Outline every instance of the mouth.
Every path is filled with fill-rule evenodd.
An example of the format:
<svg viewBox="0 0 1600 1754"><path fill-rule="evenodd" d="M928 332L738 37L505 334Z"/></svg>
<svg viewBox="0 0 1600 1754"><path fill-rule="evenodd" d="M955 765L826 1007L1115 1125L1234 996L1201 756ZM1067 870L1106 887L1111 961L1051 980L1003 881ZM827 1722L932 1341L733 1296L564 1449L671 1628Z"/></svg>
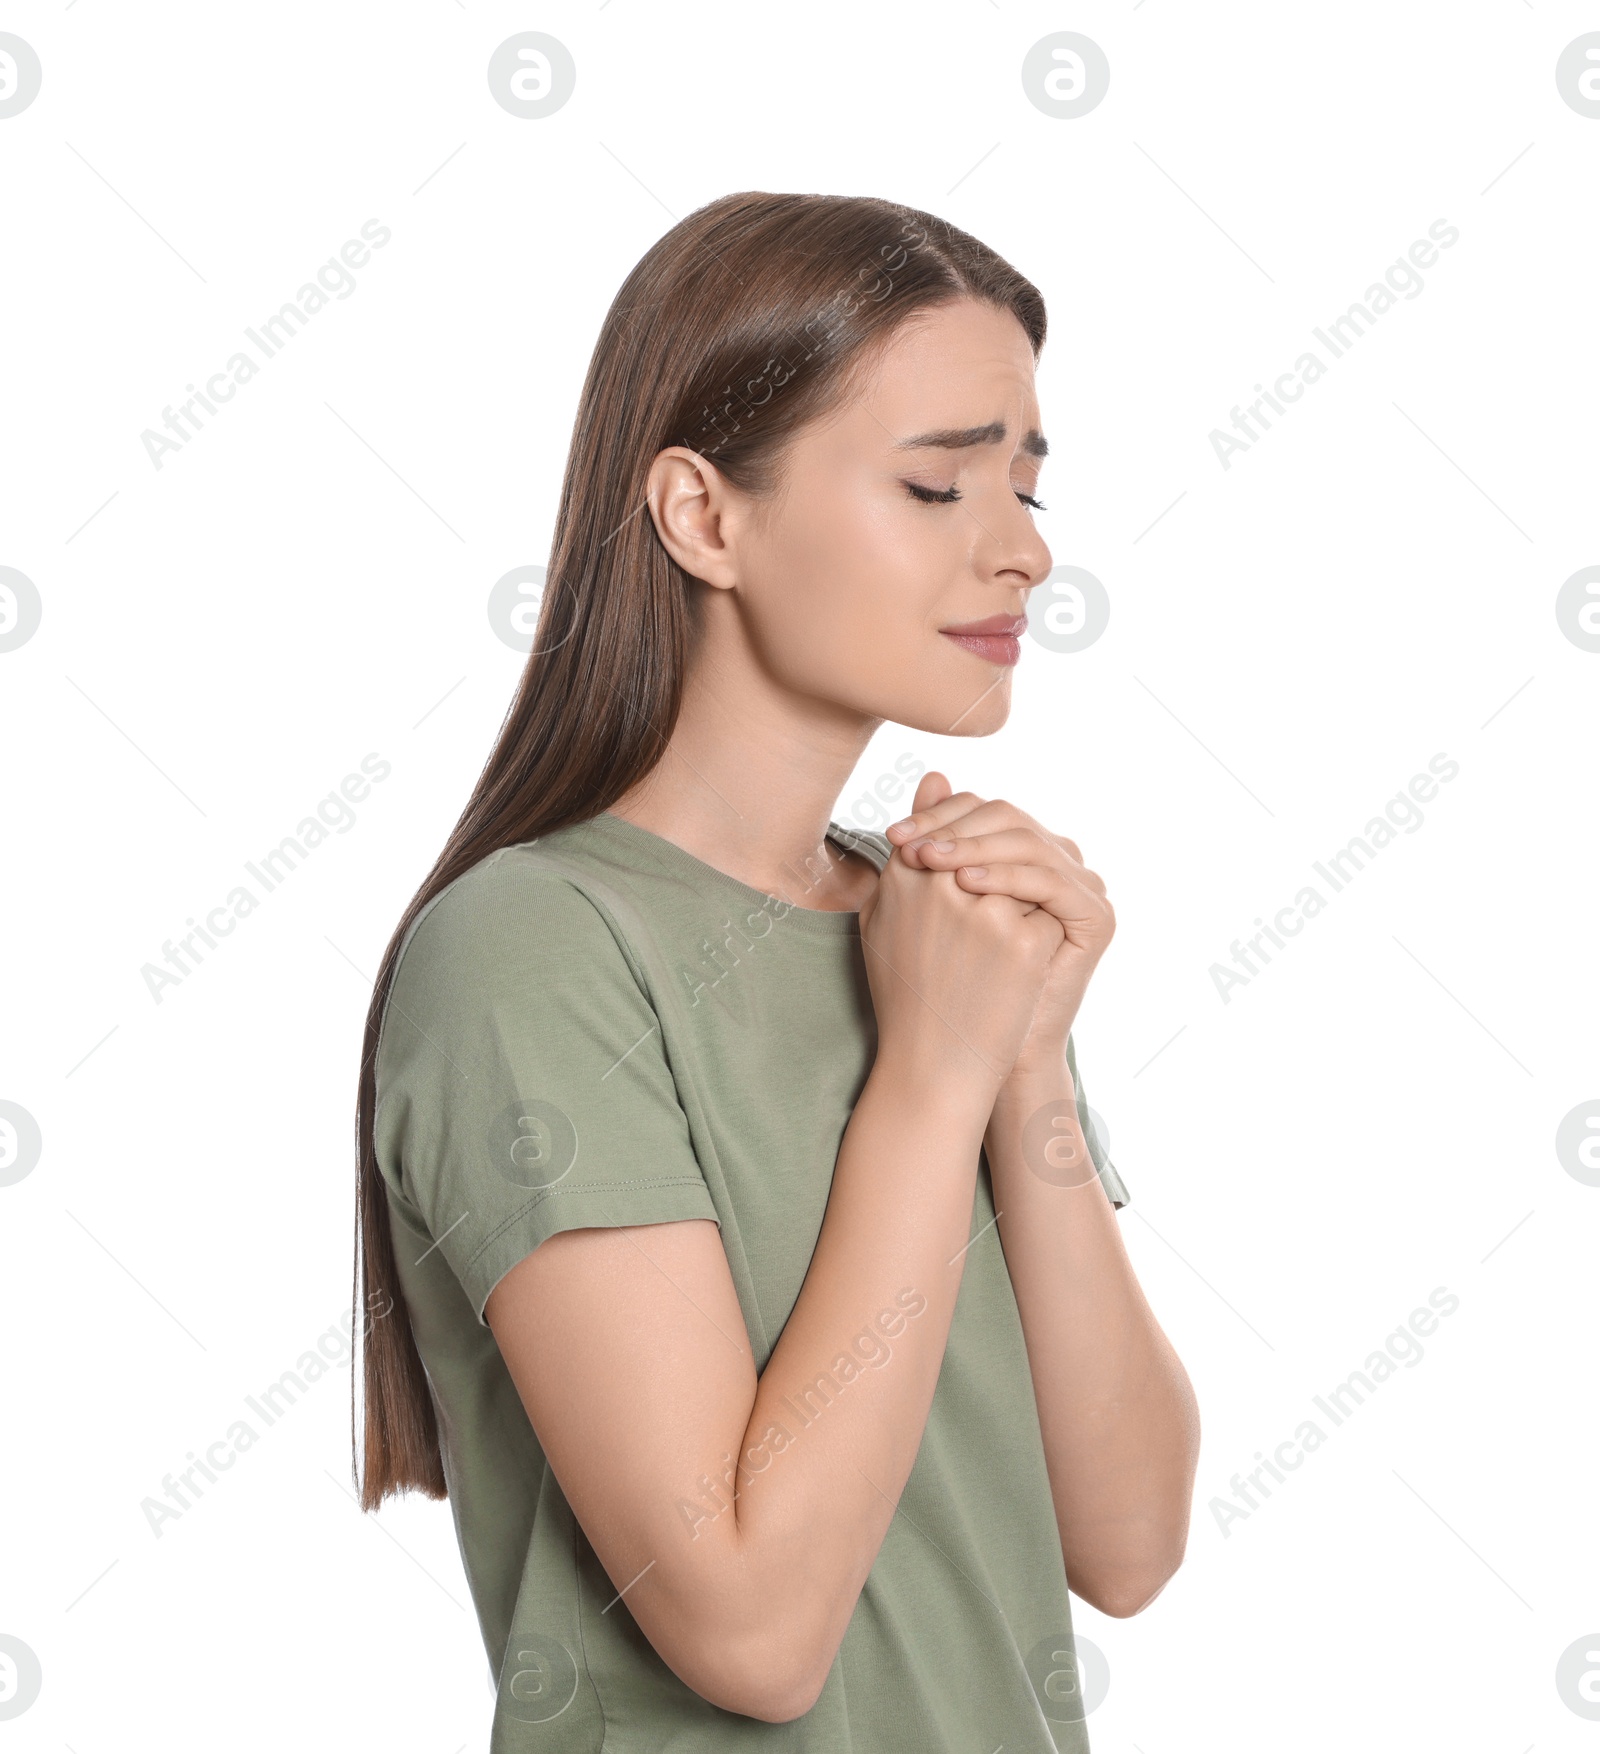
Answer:
<svg viewBox="0 0 1600 1754"><path fill-rule="evenodd" d="M940 630L941 634L991 664L1013 666L1020 661L1020 637L1027 629L1026 615L996 614L978 621L950 626Z"/></svg>

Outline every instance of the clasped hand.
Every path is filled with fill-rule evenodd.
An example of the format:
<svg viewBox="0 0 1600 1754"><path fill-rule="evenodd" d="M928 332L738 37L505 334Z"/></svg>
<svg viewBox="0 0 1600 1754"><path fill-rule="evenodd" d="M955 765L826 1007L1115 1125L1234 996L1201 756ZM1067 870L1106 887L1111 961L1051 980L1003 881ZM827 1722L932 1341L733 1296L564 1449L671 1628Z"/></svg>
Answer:
<svg viewBox="0 0 1600 1754"><path fill-rule="evenodd" d="M953 793L946 776L931 770L922 776L913 801L913 813L885 831L907 866L951 873L962 890L975 894L1002 893L1048 911L1062 927L1064 938L1049 964L1030 1027L1009 1078L1013 1080L1060 1072L1067 1040L1093 970L1112 939L1116 923L1103 880L1084 865L1077 843L1053 834L1018 807L1001 799L985 800L970 792Z"/></svg>

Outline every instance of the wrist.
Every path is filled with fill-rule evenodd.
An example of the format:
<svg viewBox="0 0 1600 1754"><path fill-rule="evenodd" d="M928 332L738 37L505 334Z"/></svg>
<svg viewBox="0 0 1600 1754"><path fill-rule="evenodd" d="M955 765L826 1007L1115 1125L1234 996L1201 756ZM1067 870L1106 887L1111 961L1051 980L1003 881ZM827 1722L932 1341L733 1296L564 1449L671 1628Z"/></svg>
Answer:
<svg viewBox="0 0 1600 1754"><path fill-rule="evenodd" d="M1075 1089L1066 1058L1067 1037L1063 1036L1058 1042L1041 1043L1030 1039L1001 1085L996 1099L1018 1101L1037 1091L1041 1101L1064 1086L1068 1093L1075 1095Z"/></svg>
<svg viewBox="0 0 1600 1754"><path fill-rule="evenodd" d="M1076 1124L1076 1089L1063 1053L1059 1060L1017 1065L997 1091L987 1131L991 1134L997 1129L1016 1129L1024 1125L1046 1105L1065 1106Z"/></svg>
<svg viewBox="0 0 1600 1754"><path fill-rule="evenodd" d="M1021 1076L1008 1083L998 1096L984 1132L985 1152L993 1173L1002 1177L1014 1174L1014 1166L1025 1165L1038 1179L1058 1186L1075 1186L1093 1177L1093 1156L1078 1114L1076 1091L1065 1063L1051 1073Z"/></svg>
<svg viewBox="0 0 1600 1754"><path fill-rule="evenodd" d="M1000 1096L1005 1084L1005 1075L972 1052L963 1051L959 1057L921 1054L896 1049L894 1045L880 1042L869 1079L914 1101L920 1109L938 1111L958 1123L972 1122L981 1133Z"/></svg>
<svg viewBox="0 0 1600 1754"><path fill-rule="evenodd" d="M1072 1029L1081 1008L1081 996L1046 995L1036 1008L1014 1069L1032 1072L1048 1070L1064 1062Z"/></svg>

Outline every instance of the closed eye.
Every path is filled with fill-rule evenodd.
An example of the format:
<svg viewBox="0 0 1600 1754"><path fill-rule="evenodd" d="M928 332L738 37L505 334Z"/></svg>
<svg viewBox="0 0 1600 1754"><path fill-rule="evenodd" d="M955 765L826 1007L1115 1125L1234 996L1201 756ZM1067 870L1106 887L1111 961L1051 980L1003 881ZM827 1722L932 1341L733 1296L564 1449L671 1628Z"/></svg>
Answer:
<svg viewBox="0 0 1600 1754"><path fill-rule="evenodd" d="M903 482L911 497L921 503L949 504L960 500L962 496L958 488L954 486L946 489L932 489L910 481ZM1048 508L1034 497L1018 490L1013 490L1021 503L1036 511L1042 511Z"/></svg>

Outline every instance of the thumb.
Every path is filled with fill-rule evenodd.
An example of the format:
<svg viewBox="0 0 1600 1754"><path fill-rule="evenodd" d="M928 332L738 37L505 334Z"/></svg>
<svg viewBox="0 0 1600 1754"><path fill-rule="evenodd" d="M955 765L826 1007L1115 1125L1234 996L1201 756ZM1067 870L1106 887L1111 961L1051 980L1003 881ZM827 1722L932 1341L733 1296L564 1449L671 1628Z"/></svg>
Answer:
<svg viewBox="0 0 1600 1754"><path fill-rule="evenodd" d="M929 770L921 776L914 796L912 808L908 814L916 814L942 802L953 795L953 789L946 776L936 770Z"/></svg>
<svg viewBox="0 0 1600 1754"><path fill-rule="evenodd" d="M953 795L953 789L945 775L937 770L928 770L920 777L908 816L915 815L941 803ZM906 862L905 854L898 843L891 843L902 864ZM914 861L914 868L921 868L919 860Z"/></svg>

